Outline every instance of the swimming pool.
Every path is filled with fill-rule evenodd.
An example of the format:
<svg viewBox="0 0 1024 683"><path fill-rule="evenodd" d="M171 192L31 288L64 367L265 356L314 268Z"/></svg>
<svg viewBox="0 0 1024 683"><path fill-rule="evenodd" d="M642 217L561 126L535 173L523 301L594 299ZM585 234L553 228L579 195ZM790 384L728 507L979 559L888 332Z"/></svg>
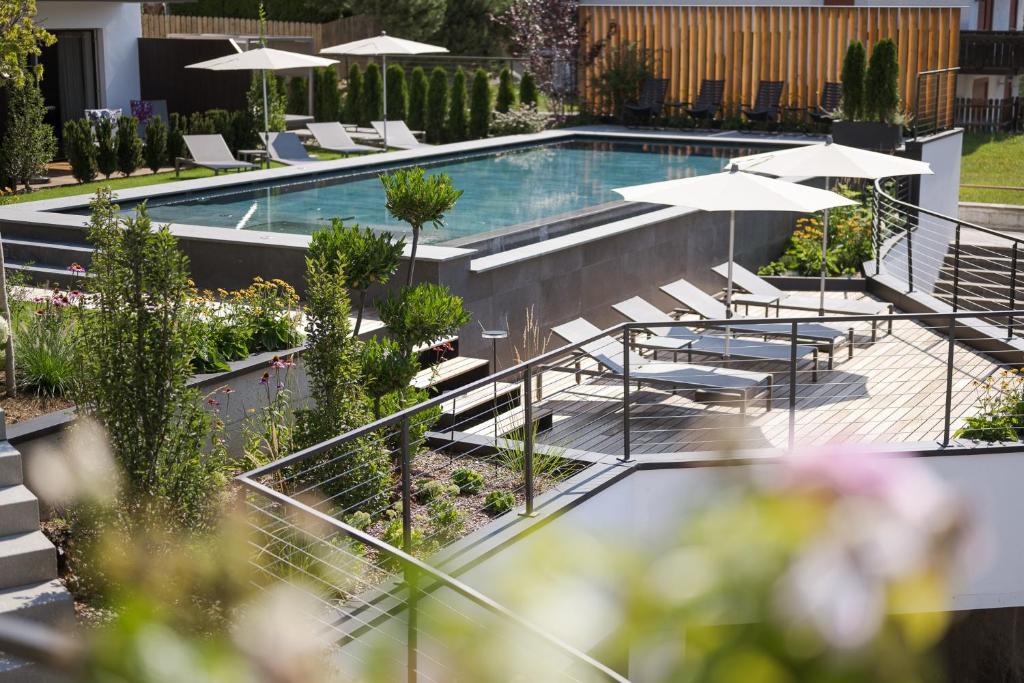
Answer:
<svg viewBox="0 0 1024 683"><path fill-rule="evenodd" d="M434 161L423 159L429 173L447 173L464 194L441 228L423 230L422 243L442 243L563 215L621 199L611 191L615 187L718 172L729 158L754 151L735 145L701 145L645 141L573 139L566 141L520 147ZM409 227L386 214L384 192L376 169L371 172L350 170L284 181L152 198L147 206L154 221L308 235L337 216L368 227L403 234Z"/></svg>

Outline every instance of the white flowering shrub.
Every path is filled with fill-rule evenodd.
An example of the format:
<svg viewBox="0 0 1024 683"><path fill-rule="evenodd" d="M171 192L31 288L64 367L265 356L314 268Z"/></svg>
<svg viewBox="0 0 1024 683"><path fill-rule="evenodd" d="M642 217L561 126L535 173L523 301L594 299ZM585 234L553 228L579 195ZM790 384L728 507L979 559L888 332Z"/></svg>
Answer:
<svg viewBox="0 0 1024 683"><path fill-rule="evenodd" d="M549 119L547 113L538 111L534 106L523 106L506 112L494 112L490 129L491 134L495 136L536 133L545 129Z"/></svg>

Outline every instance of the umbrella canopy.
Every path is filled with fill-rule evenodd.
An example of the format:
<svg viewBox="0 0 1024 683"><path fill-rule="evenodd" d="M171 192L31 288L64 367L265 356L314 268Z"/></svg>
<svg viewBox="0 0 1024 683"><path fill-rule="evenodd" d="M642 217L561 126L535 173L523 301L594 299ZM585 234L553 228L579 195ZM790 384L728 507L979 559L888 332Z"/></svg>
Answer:
<svg viewBox="0 0 1024 683"><path fill-rule="evenodd" d="M338 54L360 56L380 56L382 60L383 88L383 142L386 151L387 145L387 70L386 55L411 55L448 52L447 48L389 36L383 30L380 35L325 48L320 51L321 54Z"/></svg>

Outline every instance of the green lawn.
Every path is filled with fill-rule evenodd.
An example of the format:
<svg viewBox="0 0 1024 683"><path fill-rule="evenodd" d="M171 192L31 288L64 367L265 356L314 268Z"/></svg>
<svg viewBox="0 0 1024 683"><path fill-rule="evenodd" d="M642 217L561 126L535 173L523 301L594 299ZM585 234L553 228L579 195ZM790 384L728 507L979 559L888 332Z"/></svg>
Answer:
<svg viewBox="0 0 1024 683"><path fill-rule="evenodd" d="M983 133L969 133L964 135L961 172L961 184L971 184L1024 187L1024 135L991 134ZM960 201L1011 204L1024 204L1024 191L981 189L960 187Z"/></svg>

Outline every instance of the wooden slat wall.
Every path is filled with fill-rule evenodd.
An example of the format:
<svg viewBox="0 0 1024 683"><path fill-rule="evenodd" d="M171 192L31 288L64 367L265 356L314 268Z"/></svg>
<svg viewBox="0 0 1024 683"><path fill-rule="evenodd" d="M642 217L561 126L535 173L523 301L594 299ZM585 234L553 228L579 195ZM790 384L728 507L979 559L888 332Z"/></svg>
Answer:
<svg viewBox="0 0 1024 683"><path fill-rule="evenodd" d="M598 41L606 41L605 51L625 43L635 43L653 54L659 76L670 79L668 101L694 101L703 78L726 78L726 102L733 105L752 103L759 80L786 80L783 104L797 108L815 105L824 81L838 81L846 48L854 38L863 41L870 55L873 44L886 37L897 41L901 73L900 84L902 100L907 108L913 108L918 71L958 66L959 8L905 7L653 6L584 6L579 8L584 37L583 54L592 54ZM591 84L601 61L600 57L592 64L583 64L580 84L582 97L589 100L593 94Z"/></svg>
<svg viewBox="0 0 1024 683"><path fill-rule="evenodd" d="M257 19L142 14L142 34L144 38L164 38L171 34L210 34L234 36L259 34L259 23ZM323 23L292 22L286 21L269 21L267 27L268 35L282 37L304 37L313 39L313 50L318 51L322 48L367 37L377 33L376 23L371 16L357 15Z"/></svg>

